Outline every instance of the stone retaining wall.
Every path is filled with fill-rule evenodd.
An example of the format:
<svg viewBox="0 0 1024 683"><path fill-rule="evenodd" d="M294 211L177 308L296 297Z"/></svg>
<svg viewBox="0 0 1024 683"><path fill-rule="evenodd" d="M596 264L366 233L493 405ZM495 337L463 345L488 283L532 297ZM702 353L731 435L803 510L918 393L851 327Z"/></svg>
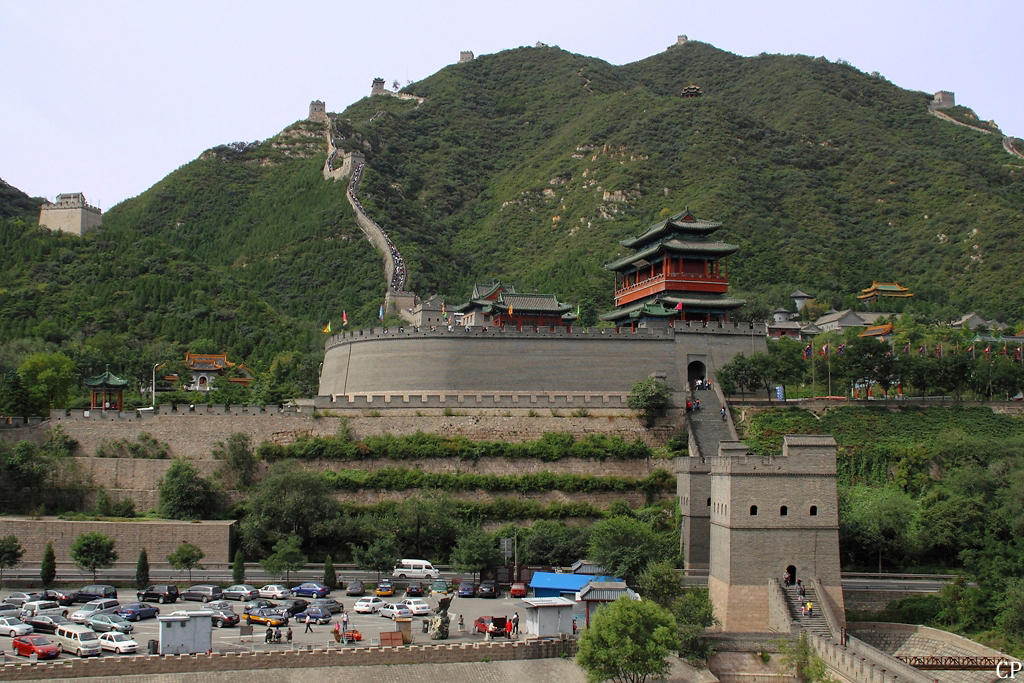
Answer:
<svg viewBox="0 0 1024 683"><path fill-rule="evenodd" d="M179 673L235 671L258 671L270 669L315 668L326 667L498 661L571 657L575 654L576 644L572 639L564 641L541 640L494 643L450 644L395 647L336 648L307 651L300 650L269 652L166 656L146 655L131 657L104 657L96 659L62 660L58 662L30 665L26 663L8 664L0 668L0 680L13 681L112 676L134 676Z"/></svg>

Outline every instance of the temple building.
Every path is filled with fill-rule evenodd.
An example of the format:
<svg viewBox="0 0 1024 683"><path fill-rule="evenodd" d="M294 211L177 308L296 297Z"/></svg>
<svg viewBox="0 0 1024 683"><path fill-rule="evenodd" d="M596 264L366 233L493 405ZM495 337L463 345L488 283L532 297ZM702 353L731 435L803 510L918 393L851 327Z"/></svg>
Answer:
<svg viewBox="0 0 1024 683"><path fill-rule="evenodd" d="M85 379L84 384L90 388L90 410L99 409L103 411L110 410L121 411L123 406L123 389L130 384L128 380L118 377L109 371L109 364L103 374Z"/></svg>
<svg viewBox="0 0 1024 683"><path fill-rule="evenodd" d="M702 92L699 86L692 83L682 89L680 96L683 98L697 98L701 96Z"/></svg>
<svg viewBox="0 0 1024 683"><path fill-rule="evenodd" d="M894 282L890 283L885 283L873 281L871 286L862 290L857 296L858 300L864 303L874 302L881 298L909 298L913 296L909 289Z"/></svg>
<svg viewBox="0 0 1024 683"><path fill-rule="evenodd" d="M469 301L459 306L453 307L452 311L461 318L460 323L468 327L480 326L484 327L493 326L503 329L510 328L517 330L545 327L552 329L563 326L569 329L576 318L570 305L559 302L554 294L517 294L513 286L499 282L488 284L475 284Z"/></svg>
<svg viewBox="0 0 1024 683"><path fill-rule="evenodd" d="M615 273L615 309L600 317L621 326L639 328L672 325L677 321L728 322L729 312L744 306L744 300L730 298L727 294L728 284L727 256L739 250L737 246L712 240L711 235L722 227L722 223L697 219L688 209L654 225L637 237L621 241L622 246L632 249L633 253L604 266Z"/></svg>
<svg viewBox="0 0 1024 683"><path fill-rule="evenodd" d="M230 382L244 386L248 386L252 380L252 374L244 364L237 364L227 361L226 354L199 354L186 352L185 365L192 373L192 382L183 389L190 391L209 391L213 389L212 384L213 379L226 374L234 370L235 375L227 378ZM164 379L175 383L179 379L177 375L169 375Z"/></svg>

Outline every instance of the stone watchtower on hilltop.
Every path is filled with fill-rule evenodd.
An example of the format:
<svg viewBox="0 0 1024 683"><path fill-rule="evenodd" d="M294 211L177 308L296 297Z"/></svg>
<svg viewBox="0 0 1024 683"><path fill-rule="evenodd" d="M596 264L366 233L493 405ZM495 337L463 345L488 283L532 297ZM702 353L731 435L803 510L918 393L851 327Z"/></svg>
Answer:
<svg viewBox="0 0 1024 683"><path fill-rule="evenodd" d="M815 578L821 581L824 591L817 599L829 600L832 611L842 619L844 605L840 577L836 475L836 444L832 436L808 435L786 435L781 456L762 456L751 454L743 443L722 441L718 456L711 458L711 489L709 595L724 631L769 631L769 581L782 579L786 572L810 586Z"/></svg>
<svg viewBox="0 0 1024 683"><path fill-rule="evenodd" d="M376 95L382 95L386 94L385 85L385 80L382 78L375 78L372 83L371 92L371 96Z"/></svg>
<svg viewBox="0 0 1024 683"><path fill-rule="evenodd" d="M468 62L474 60L475 57L473 51L461 51L460 54L459 63Z"/></svg>
<svg viewBox="0 0 1024 683"><path fill-rule="evenodd" d="M58 195L55 203L45 202L40 207L39 223L40 227L45 227L52 231L57 231L82 236L102 225L102 213L100 209L87 204L83 193L67 193Z"/></svg>
<svg viewBox="0 0 1024 683"><path fill-rule="evenodd" d="M328 119L324 102L317 100L315 100L310 103L309 108L308 120L315 121L326 122Z"/></svg>
<svg viewBox="0 0 1024 683"><path fill-rule="evenodd" d="M947 109L955 106L955 96L953 92L947 91L937 91L934 96L931 106L932 109Z"/></svg>

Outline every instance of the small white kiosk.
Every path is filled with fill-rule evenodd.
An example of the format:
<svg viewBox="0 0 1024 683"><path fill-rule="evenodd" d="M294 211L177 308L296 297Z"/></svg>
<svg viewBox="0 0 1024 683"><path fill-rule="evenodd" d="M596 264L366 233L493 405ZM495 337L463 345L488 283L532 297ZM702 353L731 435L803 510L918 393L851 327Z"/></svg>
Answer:
<svg viewBox="0 0 1024 683"><path fill-rule="evenodd" d="M212 651L212 612L208 610L176 611L167 616L158 615L159 626L159 654L183 654L206 653Z"/></svg>
<svg viewBox="0 0 1024 683"><path fill-rule="evenodd" d="M525 610L525 631L528 635L541 638L557 638L564 634L572 635L573 631L573 615L575 608L575 602L565 597L534 597L523 599L523 606Z"/></svg>

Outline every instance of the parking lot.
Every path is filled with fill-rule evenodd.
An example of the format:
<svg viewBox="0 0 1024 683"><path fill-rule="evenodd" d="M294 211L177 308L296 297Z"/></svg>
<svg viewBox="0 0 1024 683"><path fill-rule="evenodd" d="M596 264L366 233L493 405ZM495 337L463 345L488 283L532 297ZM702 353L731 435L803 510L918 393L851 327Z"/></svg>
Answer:
<svg viewBox="0 0 1024 683"><path fill-rule="evenodd" d="M450 635L448 641L432 641L422 628L422 622L430 616L414 616L412 623L413 643L484 641L484 635L473 633L473 621L480 616L511 616L518 610L522 629L525 624L525 615L519 598L509 598L505 589L498 598L453 598L449 608L451 620ZM305 625L291 619L289 623L293 637L291 645L284 641L287 627L282 627L282 644L264 643L266 627L254 624L252 636L243 636L240 626L213 629L212 648L214 652L246 650L259 651L332 647L343 647L335 643L331 630L341 614L334 614L331 624L311 626L312 633L305 632ZM389 619L373 614L360 614L351 609L358 597L346 596L343 588L332 592L331 597L342 603L349 616L349 628L359 630L363 640L348 647L363 647L378 644L380 632L396 630L396 625ZM148 640L158 640L159 622L155 619L146 619L133 623L134 629L130 636L139 643L139 654L146 654ZM180 600L176 603L160 605L162 616L178 610L201 610L203 603ZM10 637L1 635L0 645L7 657L7 661L23 661L27 658L14 656ZM134 591L123 587L119 591L119 601L123 604L135 601ZM387 602L398 602L405 598L404 592L398 590L393 598L382 598ZM422 598L432 607L436 607L439 596L435 595ZM458 623L460 614L465 622L465 633L458 633ZM236 613L242 616L242 603L233 603ZM105 657L134 655L118 655L105 650L101 656ZM75 657L66 653L60 656L65 659ZM69 613L80 605L69 607Z"/></svg>

